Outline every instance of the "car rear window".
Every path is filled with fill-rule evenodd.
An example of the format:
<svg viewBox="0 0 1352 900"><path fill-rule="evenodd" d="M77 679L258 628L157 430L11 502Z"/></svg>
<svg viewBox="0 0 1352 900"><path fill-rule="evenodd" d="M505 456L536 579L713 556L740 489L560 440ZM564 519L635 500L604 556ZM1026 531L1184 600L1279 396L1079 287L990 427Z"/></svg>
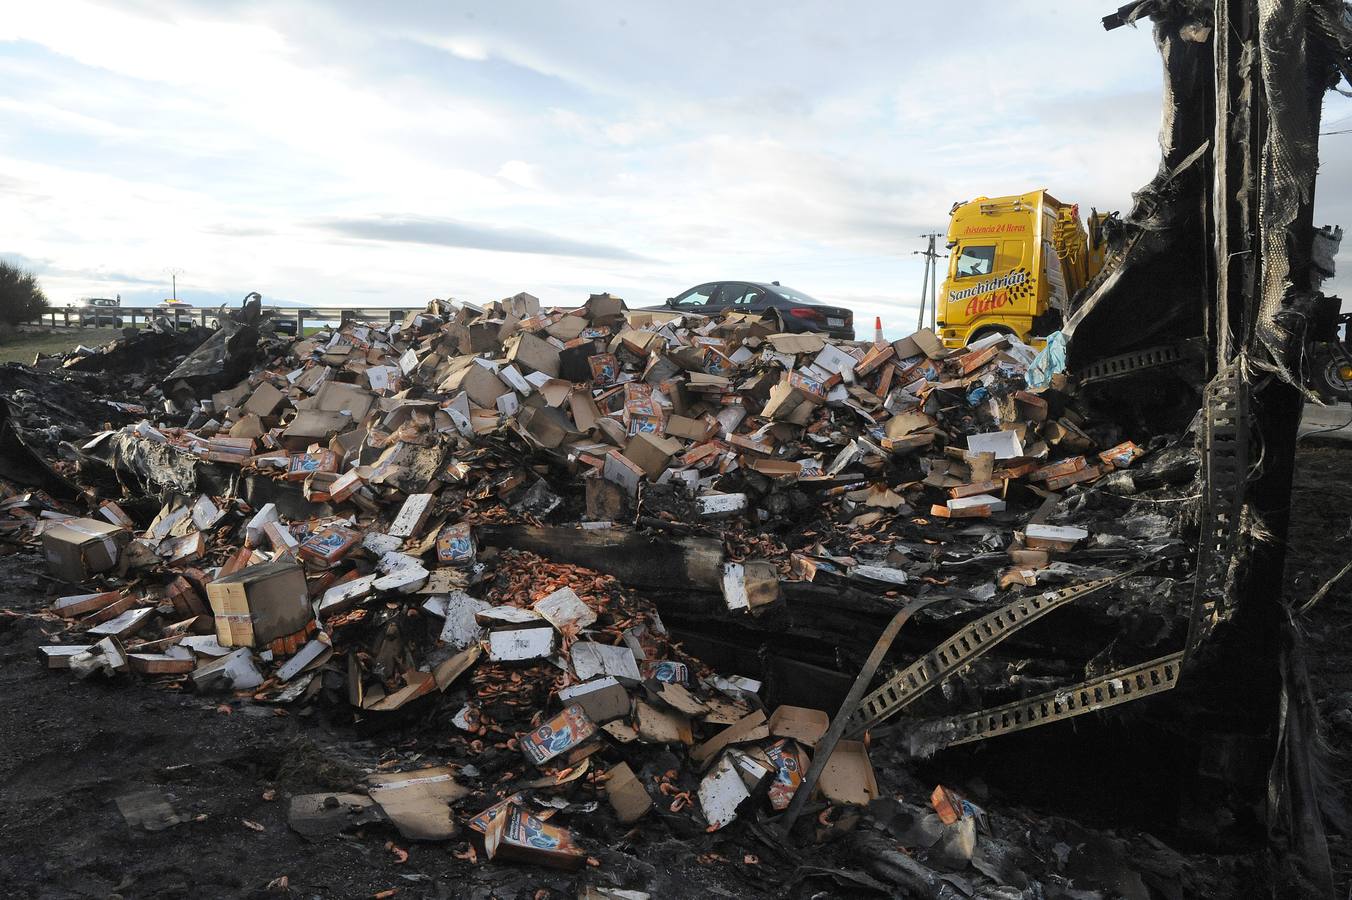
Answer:
<svg viewBox="0 0 1352 900"><path fill-rule="evenodd" d="M777 286L770 289L789 300L795 302L823 305L820 301L810 296L790 288L786 288L782 286Z"/></svg>

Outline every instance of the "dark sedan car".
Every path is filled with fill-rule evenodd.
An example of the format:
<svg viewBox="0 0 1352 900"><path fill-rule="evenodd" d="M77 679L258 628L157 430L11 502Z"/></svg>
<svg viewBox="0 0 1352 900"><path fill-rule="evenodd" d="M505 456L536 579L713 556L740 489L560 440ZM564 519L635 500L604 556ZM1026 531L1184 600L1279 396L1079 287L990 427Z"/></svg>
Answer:
<svg viewBox="0 0 1352 900"><path fill-rule="evenodd" d="M750 313L759 313L776 320L778 328L786 332L816 332L847 340L854 340L853 316L851 310L826 305L805 294L779 284L736 281L725 281L699 285L669 299L662 309L716 316L726 310Z"/></svg>

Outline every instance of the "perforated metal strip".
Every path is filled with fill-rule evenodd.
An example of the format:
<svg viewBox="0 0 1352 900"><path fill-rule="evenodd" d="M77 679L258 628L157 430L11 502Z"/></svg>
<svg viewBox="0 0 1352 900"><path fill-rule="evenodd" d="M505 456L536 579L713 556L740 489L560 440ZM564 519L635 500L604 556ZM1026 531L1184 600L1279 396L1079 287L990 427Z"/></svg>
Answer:
<svg viewBox="0 0 1352 900"><path fill-rule="evenodd" d="M931 720L918 725L915 730L923 731L935 749L983 740L1067 719L1158 694L1173 689L1178 683L1183 654L1179 652L1144 663L1112 672L1079 684L977 712Z"/></svg>
<svg viewBox="0 0 1352 900"><path fill-rule="evenodd" d="M1055 609L1089 594L1107 587L1136 572L1130 572L1069 587L1021 598L965 626L937 647L885 681L881 686L864 697L850 719L845 734L856 736L890 718L953 672L985 653L1010 635Z"/></svg>
<svg viewBox="0 0 1352 900"><path fill-rule="evenodd" d="M1133 375L1144 370L1179 364L1201 358L1205 348L1195 341L1185 341L1180 343L1157 346L1101 360L1075 373L1077 383L1082 387L1097 382Z"/></svg>
<svg viewBox="0 0 1352 900"><path fill-rule="evenodd" d="M1231 363L1208 384L1204 398L1201 443L1203 493L1193 606L1186 651L1190 655L1209 637L1218 622L1228 619L1232 612L1231 565L1241 538L1242 489L1249 461L1247 424L1243 400L1246 393L1237 364Z"/></svg>

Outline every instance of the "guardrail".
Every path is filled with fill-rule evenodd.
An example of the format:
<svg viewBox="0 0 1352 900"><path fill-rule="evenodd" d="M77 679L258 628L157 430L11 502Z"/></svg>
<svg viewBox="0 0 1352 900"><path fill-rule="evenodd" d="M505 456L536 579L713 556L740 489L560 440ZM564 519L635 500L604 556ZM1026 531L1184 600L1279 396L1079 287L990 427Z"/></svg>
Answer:
<svg viewBox="0 0 1352 900"><path fill-rule="evenodd" d="M154 306L81 307L53 307L30 323L55 327L147 327L154 318L168 318L177 328L196 323L204 327L214 325L222 310L239 309L238 305L221 307L166 308ZM263 305L264 314L275 319L295 323L297 335L304 335L305 323L342 322L351 319L366 321L401 321L407 313L425 307L312 307L300 308Z"/></svg>

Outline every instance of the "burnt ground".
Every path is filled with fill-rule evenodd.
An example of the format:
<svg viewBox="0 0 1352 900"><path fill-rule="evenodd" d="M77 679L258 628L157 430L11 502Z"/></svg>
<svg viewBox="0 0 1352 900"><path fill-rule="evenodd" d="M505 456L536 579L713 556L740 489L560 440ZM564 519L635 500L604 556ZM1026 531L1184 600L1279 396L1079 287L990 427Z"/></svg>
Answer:
<svg viewBox="0 0 1352 900"><path fill-rule="evenodd" d="M1352 442L1328 442L1308 446L1301 441L1293 490L1285 591L1288 602L1303 603L1348 562L1352 537ZM1344 776L1352 762L1352 574L1342 580L1300 620L1305 637L1306 659L1328 746L1328 787L1344 811L1352 812L1352 782ZM1329 841L1335 876L1335 896L1352 896L1352 835L1339 835L1330 828Z"/></svg>
<svg viewBox="0 0 1352 900"><path fill-rule="evenodd" d="M365 770L396 754L405 763L423 752L438 763L436 735L414 729L375 736L355 734L318 715L283 713L265 706L99 681L81 682L63 673L46 673L34 662L33 647L45 641L41 619L15 614L38 610L63 588L50 579L36 554L21 553L0 560L0 608L15 611L0 615L0 895L32 897L198 897L281 896L274 880L285 877L292 897L367 897L396 888L398 897L533 896L539 888L555 888L554 896L576 896L576 877L527 866L478 865L455 856L467 843L410 845L379 825L364 833L307 842L286 825L288 794L349 788ZM642 888L657 897L798 895L785 882L793 863L776 866L752 839L715 836L658 837L660 830L622 850L600 853L585 879L594 884ZM1302 447L1297 468L1287 580L1289 596L1301 601L1346 561L1352 509L1352 445ZM1308 661L1331 747L1331 771L1344 770L1352 744L1352 612L1348 579L1307 616ZM161 790L184 822L155 833L127 826L114 800L144 787ZM1352 842L1330 835L1341 895L1347 895L1352 878ZM402 865L385 843L392 839L411 854ZM746 851L767 856L759 866L744 862ZM1349 786L1339 782L1330 788L1346 798Z"/></svg>

